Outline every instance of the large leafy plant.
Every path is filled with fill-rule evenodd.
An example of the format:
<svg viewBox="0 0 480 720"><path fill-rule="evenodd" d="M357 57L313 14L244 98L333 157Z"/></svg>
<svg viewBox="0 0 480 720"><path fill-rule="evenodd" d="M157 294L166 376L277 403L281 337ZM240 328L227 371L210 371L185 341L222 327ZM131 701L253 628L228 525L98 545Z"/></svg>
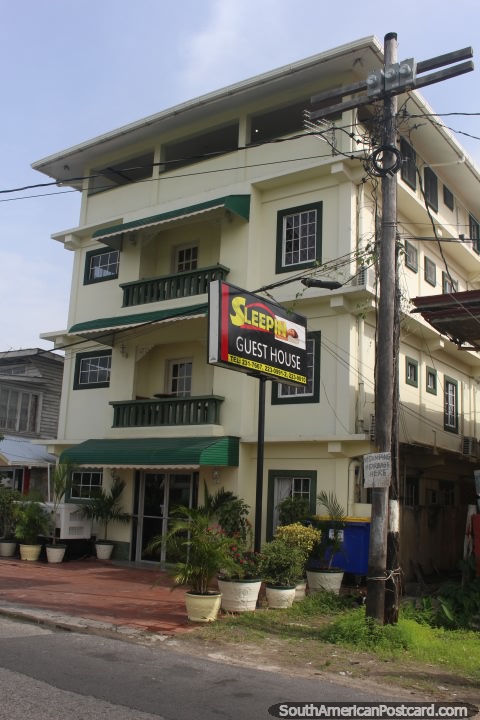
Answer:
<svg viewBox="0 0 480 720"><path fill-rule="evenodd" d="M22 498L21 494L16 490L6 487L0 485L0 538L4 541L10 541L14 537L16 520L15 513L17 504Z"/></svg>
<svg viewBox="0 0 480 720"><path fill-rule="evenodd" d="M122 479L116 476L109 490L98 488L95 495L87 502L79 506L82 516L89 519L93 522L97 522L103 529L103 541L107 541L108 535L108 528L111 523L128 523L130 519L130 515L122 510L121 498L126 482Z"/></svg>
<svg viewBox="0 0 480 720"><path fill-rule="evenodd" d="M288 543L284 539L277 538L267 543L263 546L260 568L263 579L270 585L281 587L291 587L296 585L303 577L304 561L304 555L299 547Z"/></svg>
<svg viewBox="0 0 480 720"><path fill-rule="evenodd" d="M39 536L46 536L50 533L51 521L50 514L44 504L37 500L31 498L28 498L17 504L15 511L15 538L21 543L27 545L37 545Z"/></svg>

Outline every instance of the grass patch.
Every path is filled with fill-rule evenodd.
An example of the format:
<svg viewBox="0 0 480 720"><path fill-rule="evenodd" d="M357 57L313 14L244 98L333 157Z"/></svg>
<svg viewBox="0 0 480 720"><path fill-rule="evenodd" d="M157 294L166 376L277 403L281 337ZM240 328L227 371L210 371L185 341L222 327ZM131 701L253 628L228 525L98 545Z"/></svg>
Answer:
<svg viewBox="0 0 480 720"><path fill-rule="evenodd" d="M480 633L469 630L452 630L430 626L424 622L402 614L397 625L380 626L366 619L364 607L355 607L354 597L338 596L329 593L317 593L285 610L273 610L263 609L237 615L225 616L219 621L195 631L196 636L212 642L221 641L234 644L262 642L267 639L292 646L307 642L310 649L317 648L318 655L325 657L326 648L336 646L370 654L377 659L419 664L438 668L476 682L480 681ZM316 663L314 656L309 659Z"/></svg>

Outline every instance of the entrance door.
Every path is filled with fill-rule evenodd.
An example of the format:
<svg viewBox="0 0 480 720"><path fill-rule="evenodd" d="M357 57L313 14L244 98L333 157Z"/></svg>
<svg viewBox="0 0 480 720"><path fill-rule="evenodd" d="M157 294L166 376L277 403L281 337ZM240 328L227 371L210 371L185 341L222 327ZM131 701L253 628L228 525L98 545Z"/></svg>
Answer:
<svg viewBox="0 0 480 720"><path fill-rule="evenodd" d="M148 554L144 551L154 538L161 537L164 541L170 525L171 510L180 504L192 508L194 498L193 495L194 485L192 473L142 473L138 487L138 517L135 561L174 562L176 558L170 558L165 541L161 547L160 553Z"/></svg>

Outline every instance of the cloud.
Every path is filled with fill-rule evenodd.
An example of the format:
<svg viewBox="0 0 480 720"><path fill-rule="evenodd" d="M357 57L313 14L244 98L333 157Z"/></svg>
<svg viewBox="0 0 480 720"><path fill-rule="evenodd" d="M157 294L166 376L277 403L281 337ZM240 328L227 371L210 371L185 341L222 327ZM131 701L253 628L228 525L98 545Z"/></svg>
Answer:
<svg viewBox="0 0 480 720"><path fill-rule="evenodd" d="M279 0L242 0L211 0L203 28L185 37L186 51L184 69L179 75L186 97L194 97L251 76L274 68L288 59L288 44L289 26L287 16L290 3ZM297 58L298 50L293 57Z"/></svg>

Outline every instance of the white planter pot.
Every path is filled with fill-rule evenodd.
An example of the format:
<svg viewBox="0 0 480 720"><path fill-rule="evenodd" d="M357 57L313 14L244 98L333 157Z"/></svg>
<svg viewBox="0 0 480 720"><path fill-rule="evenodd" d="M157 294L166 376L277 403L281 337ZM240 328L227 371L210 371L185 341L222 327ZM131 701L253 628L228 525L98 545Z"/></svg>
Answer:
<svg viewBox="0 0 480 720"><path fill-rule="evenodd" d="M241 581L233 580L220 580L219 578L218 583L219 589L222 594L221 608L227 612L242 612L255 610L261 586L261 580L245 580Z"/></svg>
<svg viewBox="0 0 480 720"><path fill-rule="evenodd" d="M20 554L21 560L32 561L37 561L40 555L42 545L28 545L20 544Z"/></svg>
<svg viewBox="0 0 480 720"><path fill-rule="evenodd" d="M96 553L97 559L106 560L110 560L114 547L114 543L97 542L95 545L96 549Z"/></svg>
<svg viewBox="0 0 480 720"><path fill-rule="evenodd" d="M61 545L47 545L46 548L47 559L49 563L62 563L66 550L66 545L59 544Z"/></svg>
<svg viewBox="0 0 480 720"><path fill-rule="evenodd" d="M339 571L331 570L329 571L307 571L307 581L310 594L313 594L322 591L327 591L339 594L344 575L344 571Z"/></svg>
<svg viewBox="0 0 480 720"><path fill-rule="evenodd" d="M307 581L303 581L303 582L297 584L295 588L295 595L294 602L298 602L304 599L306 594Z"/></svg>
<svg viewBox="0 0 480 720"><path fill-rule="evenodd" d="M8 542L10 541L2 541L0 544L0 556L5 557L12 557L15 553L17 545L16 541Z"/></svg>
<svg viewBox="0 0 480 720"><path fill-rule="evenodd" d="M222 595L220 593L205 595L197 595L187 592L185 594L185 600L188 619L195 622L212 622L217 618L221 605Z"/></svg>
<svg viewBox="0 0 480 720"><path fill-rule="evenodd" d="M269 607L276 609L284 609L292 606L295 598L295 593L296 591L295 587L291 587L287 588L283 587L275 587L266 585L266 595Z"/></svg>

